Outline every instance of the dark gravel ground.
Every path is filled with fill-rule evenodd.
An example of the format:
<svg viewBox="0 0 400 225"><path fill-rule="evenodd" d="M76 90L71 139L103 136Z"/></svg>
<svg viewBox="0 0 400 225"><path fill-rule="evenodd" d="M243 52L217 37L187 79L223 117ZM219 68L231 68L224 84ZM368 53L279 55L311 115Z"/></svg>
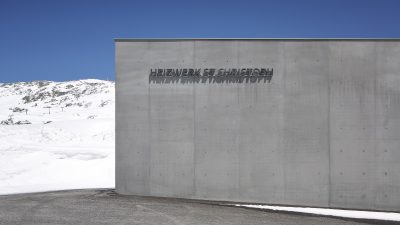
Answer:
<svg viewBox="0 0 400 225"><path fill-rule="evenodd" d="M4 225L33 224L71 224L75 225L82 224L89 225L114 224L125 224L158 225L162 224L189 225L255 225L262 224L281 225L304 224L308 225L321 224L325 225L360 224L396 224L391 222L353 220L337 218L305 215L306 214L283 213L242 208L236 207L222 206L217 202L200 201L164 198L128 196L117 195L113 190L73 190L71 191L64 191L28 194L6 195L0 197L0 224Z"/></svg>

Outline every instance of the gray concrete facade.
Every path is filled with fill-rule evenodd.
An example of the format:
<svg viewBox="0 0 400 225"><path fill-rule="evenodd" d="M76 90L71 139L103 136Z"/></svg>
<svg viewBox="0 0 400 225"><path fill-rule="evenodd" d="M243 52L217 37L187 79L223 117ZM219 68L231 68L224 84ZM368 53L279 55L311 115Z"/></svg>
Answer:
<svg viewBox="0 0 400 225"><path fill-rule="evenodd" d="M149 40L116 40L116 191L121 194L276 204L400 211L400 40L311 40L215 39ZM273 68L273 76L270 82L243 82L221 83L185 82L163 83L151 82L149 75L151 68L257 68L261 67Z"/></svg>

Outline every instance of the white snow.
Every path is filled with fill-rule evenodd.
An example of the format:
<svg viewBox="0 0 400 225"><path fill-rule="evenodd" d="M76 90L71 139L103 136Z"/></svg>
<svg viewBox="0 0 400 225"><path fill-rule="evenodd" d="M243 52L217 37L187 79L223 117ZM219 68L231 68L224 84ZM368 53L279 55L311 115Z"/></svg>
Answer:
<svg viewBox="0 0 400 225"><path fill-rule="evenodd" d="M64 82L34 82L7 84L0 84L0 121L7 120L11 117L14 123L27 120L32 124L14 125L0 125L0 194L5 194L87 188L114 188L114 119L115 105L114 96L115 92L113 81L87 80ZM27 102L23 99L25 96L38 97L32 101ZM15 107L29 110L12 112Z"/></svg>
<svg viewBox="0 0 400 225"><path fill-rule="evenodd" d="M332 216L348 218L367 219L381 220L396 221L400 221L400 213L386 212L367 211L353 210L335 209L327 208L300 207L277 206L265 205L258 205L238 204L233 205L235 206L251 208L264 209L278 211L296 212L300 213L315 214L319 215Z"/></svg>

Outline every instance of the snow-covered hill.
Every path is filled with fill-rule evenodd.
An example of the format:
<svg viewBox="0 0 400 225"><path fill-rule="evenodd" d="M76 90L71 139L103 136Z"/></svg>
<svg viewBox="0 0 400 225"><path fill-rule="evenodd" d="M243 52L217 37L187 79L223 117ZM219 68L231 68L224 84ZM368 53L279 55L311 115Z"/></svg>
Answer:
<svg viewBox="0 0 400 225"><path fill-rule="evenodd" d="M40 81L0 84L0 194L93 187L114 187L114 128L115 96L114 82L90 79L86 80L63 82Z"/></svg>

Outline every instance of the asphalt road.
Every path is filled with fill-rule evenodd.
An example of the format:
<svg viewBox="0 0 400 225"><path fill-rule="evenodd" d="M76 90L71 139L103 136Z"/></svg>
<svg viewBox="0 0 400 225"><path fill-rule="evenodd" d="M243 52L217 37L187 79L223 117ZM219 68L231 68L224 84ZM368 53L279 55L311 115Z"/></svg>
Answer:
<svg viewBox="0 0 400 225"><path fill-rule="evenodd" d="M219 205L215 202L192 201L179 199L128 196L120 196L112 190L76 190L67 191L0 196L0 225L37 224L71 224L75 225L82 224L89 225L114 224L125 224L158 225L163 224L170 225L226 225L247 225L269 224L274 225L305 224L309 225L318 224L328 225L351 224L376 224L376 221L369 222L326 217L312 216L301 214L279 213Z"/></svg>

